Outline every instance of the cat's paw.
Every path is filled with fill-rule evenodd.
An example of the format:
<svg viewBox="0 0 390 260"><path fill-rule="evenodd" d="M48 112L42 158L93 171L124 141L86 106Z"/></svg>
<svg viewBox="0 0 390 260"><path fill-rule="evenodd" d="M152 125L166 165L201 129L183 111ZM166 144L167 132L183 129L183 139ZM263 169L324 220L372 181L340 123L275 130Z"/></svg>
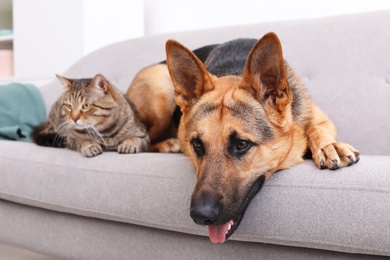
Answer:
<svg viewBox="0 0 390 260"><path fill-rule="evenodd" d="M312 156L314 161L317 166L321 169L330 168L328 169L335 170L344 167L349 166L359 161L359 152L353 147L346 143L336 142L327 145L318 149Z"/></svg>
<svg viewBox="0 0 390 260"><path fill-rule="evenodd" d="M146 149L146 145L144 140L139 138L132 138L126 140L117 147L117 149L118 153L123 154L136 153L140 152L144 152Z"/></svg>
<svg viewBox="0 0 390 260"><path fill-rule="evenodd" d="M81 152L85 157L93 157L98 155L102 153L103 151L102 147L98 144L90 144L82 147Z"/></svg>

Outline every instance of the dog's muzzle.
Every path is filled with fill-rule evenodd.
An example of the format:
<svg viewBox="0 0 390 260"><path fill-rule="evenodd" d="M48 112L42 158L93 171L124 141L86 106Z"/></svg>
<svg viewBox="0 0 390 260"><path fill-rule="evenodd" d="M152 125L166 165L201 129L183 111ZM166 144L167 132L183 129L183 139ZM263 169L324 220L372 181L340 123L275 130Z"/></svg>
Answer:
<svg viewBox="0 0 390 260"><path fill-rule="evenodd" d="M239 225L248 206L253 198L261 188L265 180L265 175L262 175L253 183L246 195L240 208L237 212L234 217L228 216L223 216L223 208L218 197L214 193L207 191L191 199L190 215L196 224L203 225L207 225L209 230L209 238L214 243L223 243L232 235Z"/></svg>
<svg viewBox="0 0 390 260"><path fill-rule="evenodd" d="M221 210L221 206L219 200L214 197L210 192L206 192L196 198L192 198L191 204L190 215L196 224L201 225L211 225L217 222Z"/></svg>

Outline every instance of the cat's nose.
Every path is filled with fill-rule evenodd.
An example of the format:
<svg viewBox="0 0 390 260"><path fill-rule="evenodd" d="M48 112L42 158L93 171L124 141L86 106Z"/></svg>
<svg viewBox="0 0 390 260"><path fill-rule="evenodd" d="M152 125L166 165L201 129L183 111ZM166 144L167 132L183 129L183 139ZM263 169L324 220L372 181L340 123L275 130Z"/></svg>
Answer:
<svg viewBox="0 0 390 260"><path fill-rule="evenodd" d="M72 122L73 121L76 123L80 118L80 113L76 113L72 112L71 115Z"/></svg>

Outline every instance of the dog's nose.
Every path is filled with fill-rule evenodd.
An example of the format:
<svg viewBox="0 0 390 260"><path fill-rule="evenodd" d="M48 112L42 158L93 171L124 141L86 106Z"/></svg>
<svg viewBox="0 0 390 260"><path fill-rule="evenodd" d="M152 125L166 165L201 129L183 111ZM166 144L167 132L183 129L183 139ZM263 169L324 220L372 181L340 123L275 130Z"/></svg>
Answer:
<svg viewBox="0 0 390 260"><path fill-rule="evenodd" d="M216 222L219 216L220 212L219 202L215 199L211 198L205 198L204 196L201 198L193 198L191 202L190 214L191 218L195 221L196 224L203 225L208 225L212 224Z"/></svg>

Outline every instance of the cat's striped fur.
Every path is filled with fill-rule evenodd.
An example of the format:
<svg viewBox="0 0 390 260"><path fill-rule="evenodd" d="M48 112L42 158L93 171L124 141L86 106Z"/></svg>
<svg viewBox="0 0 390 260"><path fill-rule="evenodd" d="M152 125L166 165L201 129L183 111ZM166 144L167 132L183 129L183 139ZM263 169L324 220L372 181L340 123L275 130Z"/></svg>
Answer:
<svg viewBox="0 0 390 260"><path fill-rule="evenodd" d="M64 92L53 106L49 114L48 121L36 127L32 134L33 141L39 145L55 147L66 147L70 149L80 151L85 157L92 157L102 153L103 150L115 150L121 153L133 153L147 151L150 141L146 129L139 119L138 113L132 103L102 75L98 74L94 78L84 79L69 79L61 76L57 76L64 88Z"/></svg>

